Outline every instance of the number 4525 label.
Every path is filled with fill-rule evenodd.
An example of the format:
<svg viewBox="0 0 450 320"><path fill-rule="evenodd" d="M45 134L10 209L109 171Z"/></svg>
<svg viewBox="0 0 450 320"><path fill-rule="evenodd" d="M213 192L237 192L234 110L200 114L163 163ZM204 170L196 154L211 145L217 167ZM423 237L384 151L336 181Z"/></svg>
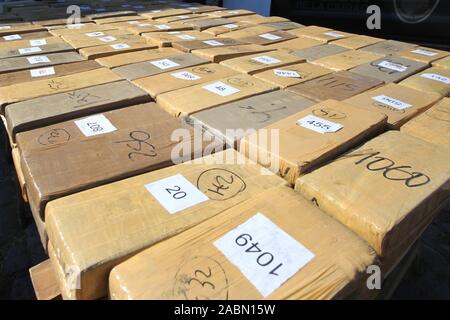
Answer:
<svg viewBox="0 0 450 320"><path fill-rule="evenodd" d="M258 213L251 218L213 243L244 275L257 289L265 298L268 296L296 273L310 261L314 258L314 254L276 225L261 213Z"/></svg>
<svg viewBox="0 0 450 320"><path fill-rule="evenodd" d="M145 187L171 215L195 205L208 200L209 198L199 190L181 174L162 179L152 183L146 184Z"/></svg>

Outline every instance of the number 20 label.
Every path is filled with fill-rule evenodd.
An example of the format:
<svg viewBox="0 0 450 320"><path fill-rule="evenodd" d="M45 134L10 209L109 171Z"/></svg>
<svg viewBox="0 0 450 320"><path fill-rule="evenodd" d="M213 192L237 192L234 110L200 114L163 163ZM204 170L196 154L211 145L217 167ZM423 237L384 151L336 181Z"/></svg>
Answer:
<svg viewBox="0 0 450 320"><path fill-rule="evenodd" d="M314 258L314 254L293 238L261 213L257 213L251 218L226 234L214 242L215 247L219 249L227 258L233 264L234 264L255 287L266 298L305 265Z"/></svg>
<svg viewBox="0 0 450 320"><path fill-rule="evenodd" d="M145 187L152 195L171 215L195 205L208 200L209 198L199 190L181 174L162 179L152 183L146 184Z"/></svg>

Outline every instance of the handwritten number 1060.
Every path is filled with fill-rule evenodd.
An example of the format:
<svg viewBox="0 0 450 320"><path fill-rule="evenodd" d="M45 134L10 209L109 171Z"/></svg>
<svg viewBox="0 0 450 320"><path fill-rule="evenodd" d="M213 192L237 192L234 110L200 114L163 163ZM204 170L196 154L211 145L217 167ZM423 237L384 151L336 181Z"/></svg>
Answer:
<svg viewBox="0 0 450 320"><path fill-rule="evenodd" d="M257 253L258 255L256 259L257 264L262 267L266 267L272 264L274 257L272 253L268 252L264 252L258 247L259 243L257 242L255 243L251 242L253 239L251 235L247 234L242 234L234 240L236 244L241 247L245 247L250 244L245 251L247 253ZM284 263L280 263L272 269L269 273L271 275L280 276L277 272L281 267Z"/></svg>

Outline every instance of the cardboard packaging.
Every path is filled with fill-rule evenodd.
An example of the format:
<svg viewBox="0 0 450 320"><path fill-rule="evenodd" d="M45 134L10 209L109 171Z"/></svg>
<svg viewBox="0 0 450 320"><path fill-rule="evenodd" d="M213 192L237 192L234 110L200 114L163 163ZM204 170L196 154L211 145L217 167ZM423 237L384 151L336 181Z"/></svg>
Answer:
<svg viewBox="0 0 450 320"><path fill-rule="evenodd" d="M401 126L414 117L426 110L440 99L440 95L431 93L425 94L422 92L406 87L395 84L390 84L368 91L352 97L344 101L344 102L360 108L378 112L387 116L387 121L388 129L393 130L399 130Z"/></svg>
<svg viewBox="0 0 450 320"><path fill-rule="evenodd" d="M361 49L361 48L365 47L384 41L383 39L364 35L355 35L353 36L333 41L333 44L337 45L353 50Z"/></svg>
<svg viewBox="0 0 450 320"><path fill-rule="evenodd" d="M265 23L262 25L267 25L267 26L275 28L278 30L283 30L285 31L305 27L304 25L291 21L281 21L279 22L275 22Z"/></svg>
<svg viewBox="0 0 450 320"><path fill-rule="evenodd" d="M95 19L95 23L100 25L107 24L111 24L123 22L132 21L147 21L147 18L142 16L136 15L133 16L131 15L127 16L124 16L112 17Z"/></svg>
<svg viewBox="0 0 450 320"><path fill-rule="evenodd" d="M315 104L314 102L295 94L279 90L260 95L219 106L192 114L187 121L200 126L218 137L232 147L237 148L241 138L257 130L303 110Z"/></svg>
<svg viewBox="0 0 450 320"><path fill-rule="evenodd" d="M317 206L341 222L368 242L383 259L401 256L419 237L436 213L435 209L450 198L448 184L450 176L448 165L450 158L449 149L443 146L439 148L432 144L397 131L389 131L346 154L327 165L297 180L295 189L308 199L313 199Z"/></svg>
<svg viewBox="0 0 450 320"><path fill-rule="evenodd" d="M95 59L99 58L118 54L123 53L155 48L155 46L149 44L144 41L140 42L128 42L118 43L110 45L101 45L93 47L83 48L78 51L84 58L89 59Z"/></svg>
<svg viewBox="0 0 450 320"><path fill-rule="evenodd" d="M171 156L172 148L178 143L171 140L172 131L180 128L192 132L188 126L184 125L177 119L172 118L154 103L149 103L113 110L20 133L15 136L22 156L22 167L24 174L29 198L43 220L45 207L49 201L120 179L172 165ZM99 130L93 131L92 124ZM187 142L191 146L191 140Z"/></svg>
<svg viewBox="0 0 450 320"><path fill-rule="evenodd" d="M183 24L192 28L196 30L202 31L207 29L210 28L225 25L234 23L234 20L227 19L223 18L212 18L212 19L186 20Z"/></svg>
<svg viewBox="0 0 450 320"><path fill-rule="evenodd" d="M112 25L105 25L85 24L80 24L82 25L77 25L74 27L69 28L67 27L56 29L52 29L48 31L52 34L52 35L61 37L71 35L82 34L94 32L103 32L113 30L117 30L118 28L116 26Z"/></svg>
<svg viewBox="0 0 450 320"><path fill-rule="evenodd" d="M2 43L0 50L0 54L5 55L10 50L12 55L14 50L34 47L38 47L42 50L51 45L60 44L66 44L61 38L52 36L50 34L50 37L42 38L23 39L14 41L10 41ZM31 53L22 51L19 55L26 55Z"/></svg>
<svg viewBox="0 0 450 320"><path fill-rule="evenodd" d="M450 146L450 98L445 98L420 115L414 118L401 127L401 132L411 135L437 145L445 145Z"/></svg>
<svg viewBox="0 0 450 320"><path fill-rule="evenodd" d="M160 47L171 47L173 42L177 42L189 40L207 40L212 38L212 36L198 31L188 31L178 32L158 32L144 33L142 36L149 42Z"/></svg>
<svg viewBox="0 0 450 320"><path fill-rule="evenodd" d="M129 64L131 64L149 60L171 56L178 54L180 54L180 51L170 48L157 48L155 49L148 50L144 50L133 52L125 53L96 59L94 60L103 66L110 68L113 68Z"/></svg>
<svg viewBox="0 0 450 320"><path fill-rule="evenodd" d="M417 61L428 64L430 64L435 61L441 59L450 55L450 52L438 50L432 48L422 47L416 47L418 48L403 51L399 52L398 55L405 58Z"/></svg>
<svg viewBox="0 0 450 320"><path fill-rule="evenodd" d="M347 71L341 71L330 74L293 86L287 88L286 90L302 95L316 101L321 101L329 99L333 99L341 101L363 92L377 87L383 84L381 81L377 79L361 75Z"/></svg>
<svg viewBox="0 0 450 320"><path fill-rule="evenodd" d="M3 87L0 88L0 102L1 112L3 115L5 105L12 103L26 100L37 97L75 90L96 85L120 80L121 78L113 72L105 68L100 68L98 69L92 70L64 76L57 77L50 79L37 80L30 83L21 83Z"/></svg>
<svg viewBox="0 0 450 320"><path fill-rule="evenodd" d="M400 82L401 85L409 87L418 90L426 92L432 92L437 93L444 97L449 96L450 94L450 69L446 69L442 68L432 67L414 75Z"/></svg>
<svg viewBox="0 0 450 320"><path fill-rule="evenodd" d="M266 25L258 25L256 26L249 26L249 27L238 30L233 31L218 35L219 38L223 37L237 39L254 36L261 34L273 32L278 31L274 28Z"/></svg>
<svg viewBox="0 0 450 320"><path fill-rule="evenodd" d="M382 57L382 56L368 52L352 50L351 51L347 51L315 60L311 63L321 66L337 71L348 70L355 67L378 59Z"/></svg>
<svg viewBox="0 0 450 320"><path fill-rule="evenodd" d="M299 50L308 48L320 45L324 43L318 40L316 40L307 38L299 37L301 38L297 38L273 44L266 45L265 47L275 50L285 51L287 53L292 53Z"/></svg>
<svg viewBox="0 0 450 320"><path fill-rule="evenodd" d="M148 12L142 13L141 12L141 16L147 19L155 20L161 18L172 16L182 15L191 14L191 11L186 9L176 9L168 8L170 9L162 10L153 10Z"/></svg>
<svg viewBox="0 0 450 320"><path fill-rule="evenodd" d="M212 62L219 63L225 60L253 54L268 52L273 50L268 48L264 46L254 45L237 45L235 46L222 47L222 46L214 48L193 50L192 53L200 57L208 60Z"/></svg>
<svg viewBox="0 0 450 320"><path fill-rule="evenodd" d="M268 17L256 14L252 15L250 15L234 17L232 19L235 21L248 23L257 25L270 23L277 22L284 22L291 21L288 19L283 17L275 16L270 16Z"/></svg>
<svg viewBox="0 0 450 320"><path fill-rule="evenodd" d="M282 42L296 38L295 36L287 32L280 30L272 32L241 38L239 40L254 44L261 45L268 45Z"/></svg>
<svg viewBox="0 0 450 320"><path fill-rule="evenodd" d="M291 30L291 33L299 37L302 37L314 39L328 43L334 41L350 37L354 34L344 32L315 26L311 26L293 30Z"/></svg>
<svg viewBox="0 0 450 320"><path fill-rule="evenodd" d="M387 56L388 55L395 55L402 51L406 50L411 49L411 50L417 47L417 45L398 41L394 40L386 40L360 49L360 50L370 52Z"/></svg>
<svg viewBox="0 0 450 320"><path fill-rule="evenodd" d="M17 57L35 55L40 55L61 52L73 51L73 47L68 44L63 42L59 40L61 42L57 43L49 44L41 46L30 46L28 42L27 47L12 49L0 49L0 59L12 58ZM46 39L40 39L37 41L46 41Z"/></svg>
<svg viewBox="0 0 450 320"><path fill-rule="evenodd" d="M22 34L32 32L42 31L46 31L45 27L38 25L34 24L20 25L15 25L12 23L8 23L6 24L1 26L0 29L0 36L4 36L14 34Z"/></svg>
<svg viewBox="0 0 450 320"><path fill-rule="evenodd" d="M128 16L134 16L136 15L136 11L126 10L123 10L119 11L102 12L98 13L88 14L86 16L93 20L111 17ZM102 4L105 5L106 7L106 4Z"/></svg>
<svg viewBox="0 0 450 320"><path fill-rule="evenodd" d="M28 70L24 70L0 74L0 87L21 83L35 81L39 80L52 78L60 76L72 74L96 69L102 67L94 61L81 61L70 63L57 65L49 67L39 68L35 68Z"/></svg>
<svg viewBox="0 0 450 320"><path fill-rule="evenodd" d="M20 132L55 124L56 123L95 113L102 112L126 106L147 102L151 99L145 92L125 80L108 83L57 94L50 95L8 105L5 110L5 114L8 125L8 132L14 142L15 140L15 135Z"/></svg>
<svg viewBox="0 0 450 320"><path fill-rule="evenodd" d="M193 66L197 66L203 64L208 63L208 61L204 59L198 57L192 54L185 53L180 55L171 56L161 59L155 59L148 61L141 62L118 67L111 69L118 75L129 80L133 80L163 73L175 70Z"/></svg>
<svg viewBox="0 0 450 320"><path fill-rule="evenodd" d="M200 19L204 18L207 19L211 17L207 14L186 14L188 15L183 15L166 17L157 19L153 22L162 23L173 23L182 22L186 20L195 19Z"/></svg>
<svg viewBox="0 0 450 320"><path fill-rule="evenodd" d="M220 38L214 39L210 38L206 40L189 40L174 42L172 44L174 48L184 52L191 52L195 50L207 49L212 48L219 48L233 46L237 46L249 44L249 43L245 41L228 38Z"/></svg>
<svg viewBox="0 0 450 320"><path fill-rule="evenodd" d="M167 72L139 79L133 81L133 83L147 92L154 98L163 93L172 91L211 81L220 79L235 75L237 75L237 72L231 69L215 63L210 63L202 65L181 69L174 72Z"/></svg>
<svg viewBox="0 0 450 320"><path fill-rule="evenodd" d="M220 63L239 72L249 74L254 74L260 72L293 64L304 62L304 59L299 58L299 57L282 52L278 51L274 51L266 53L257 54L231 59L222 62Z"/></svg>
<svg viewBox="0 0 450 320"><path fill-rule="evenodd" d="M115 267L109 276L109 290L111 299L137 300L142 299L176 299L183 300L210 299L214 300L305 299L343 299L362 285L367 266L377 263L376 256L372 248L345 227L325 214L287 187L280 187L265 192L222 213L174 237L145 250ZM198 285L194 278L200 282L207 281L212 285ZM270 274L271 269L280 268ZM268 255L267 262L263 259Z"/></svg>
<svg viewBox="0 0 450 320"><path fill-rule="evenodd" d="M300 57L305 59L309 62L311 62L321 58L349 51L349 49L332 44L324 44L322 45L316 45L302 49L289 52L292 54Z"/></svg>
<svg viewBox="0 0 450 320"><path fill-rule="evenodd" d="M316 34L320 34L326 32L332 32L333 30L328 28L312 25L304 27L289 30L288 32L298 37L303 37L306 35ZM309 38L311 37L306 37Z"/></svg>
<svg viewBox="0 0 450 320"><path fill-rule="evenodd" d="M210 34L214 36L219 36L217 35L228 33L228 32L240 30L255 25L242 22L232 22L234 23L213 27L212 27L202 31L204 33Z"/></svg>
<svg viewBox="0 0 450 320"><path fill-rule="evenodd" d="M216 106L276 90L278 87L269 84L248 75L235 75L229 77L210 82L197 85L161 94L157 98L157 102L167 111L171 114L177 117L186 116L199 111L208 109Z"/></svg>
<svg viewBox="0 0 450 320"><path fill-rule="evenodd" d="M265 167L269 167L293 185L298 177L332 159L353 147L379 133L385 128L387 116L355 107L335 100L328 100L317 104L270 125L249 136L243 138L240 143L239 151L251 159ZM273 129L278 131L279 140L272 141Z"/></svg>
<svg viewBox="0 0 450 320"><path fill-rule="evenodd" d="M108 278L110 270L116 265L138 252L163 240L173 236L242 202L268 189L285 184L283 180L266 172L259 166L253 163L239 164L230 160L224 165L226 159L235 159L240 155L231 149L204 158L200 161L192 161L137 176L82 192L50 202L46 209L46 221L51 244L56 254L51 259L55 270L59 270L59 282L64 299L96 299L106 296L108 292ZM174 180L182 182L181 186L195 198L186 198L176 209L167 207L170 203L150 191L157 192L154 188L166 181ZM65 276L68 269L77 270L76 278ZM79 290L71 285L77 277L79 281Z"/></svg>
<svg viewBox="0 0 450 320"><path fill-rule="evenodd" d="M122 30L109 30L111 31L99 32L95 32L72 35L63 36L62 38L73 47L76 49L93 46L100 45L111 44L130 41L140 41L143 39L130 33L130 32Z"/></svg>
<svg viewBox="0 0 450 320"><path fill-rule="evenodd" d="M148 21L140 21L143 23L135 23L135 21L131 21L127 23L117 24L119 28L126 30L133 33L133 34L140 35L144 33L160 32L164 31L169 32L183 31L188 30L192 30L192 27L179 23L173 23L153 22L152 20L150 24Z"/></svg>
<svg viewBox="0 0 450 320"><path fill-rule="evenodd" d="M300 63L287 66L258 73L254 75L256 78L260 79L277 86L281 88L285 88L310 80L314 79L333 72L332 70L308 63Z"/></svg>
<svg viewBox="0 0 450 320"><path fill-rule="evenodd" d="M240 16L253 15L255 14L255 12L248 10L242 9L239 9L235 10L221 10L208 13L209 16L221 18L228 18Z"/></svg>
<svg viewBox="0 0 450 320"><path fill-rule="evenodd" d="M225 8L217 6L203 5L198 4L194 3L190 3L191 6L186 6L186 3L182 3L178 5L192 13L200 14L204 13L208 13L223 10L225 10ZM176 6L176 4L173 4L173 6Z"/></svg>
<svg viewBox="0 0 450 320"><path fill-rule="evenodd" d="M16 42L24 40L37 39L47 38L52 36L49 32L45 31L36 31L38 32L33 32L21 34L17 34L2 36L0 38L0 43L5 43Z"/></svg>
<svg viewBox="0 0 450 320"><path fill-rule="evenodd" d="M432 66L435 67L447 69L450 69L450 57L446 57L438 60L432 63Z"/></svg>
<svg viewBox="0 0 450 320"><path fill-rule="evenodd" d="M365 64L360 65L350 70L352 72L376 78L386 83L390 83L392 82L396 83L428 67L428 64L404 58L396 56L388 56Z"/></svg>

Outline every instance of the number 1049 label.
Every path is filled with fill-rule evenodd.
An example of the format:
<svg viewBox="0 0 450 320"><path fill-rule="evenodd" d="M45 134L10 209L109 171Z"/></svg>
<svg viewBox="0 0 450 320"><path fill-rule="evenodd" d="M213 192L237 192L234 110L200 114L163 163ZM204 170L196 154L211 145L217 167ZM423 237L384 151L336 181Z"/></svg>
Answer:
<svg viewBox="0 0 450 320"><path fill-rule="evenodd" d="M233 264L234 264L265 298L267 297L314 258L314 254L280 228L269 219L261 213L258 213L251 218L226 234L214 242L215 247L219 249L227 258Z"/></svg>
<svg viewBox="0 0 450 320"><path fill-rule="evenodd" d="M152 183L146 184L145 187L152 195L171 215L190 207L208 200L209 198L199 190L181 174L176 174L176 175L165 178Z"/></svg>

